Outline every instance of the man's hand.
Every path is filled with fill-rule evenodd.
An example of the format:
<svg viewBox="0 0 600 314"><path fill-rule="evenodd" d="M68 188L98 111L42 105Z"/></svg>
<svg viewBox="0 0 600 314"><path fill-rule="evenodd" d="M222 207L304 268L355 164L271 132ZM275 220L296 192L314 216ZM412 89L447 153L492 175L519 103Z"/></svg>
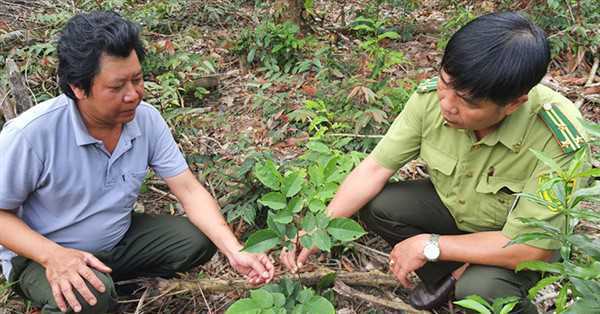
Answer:
<svg viewBox="0 0 600 314"><path fill-rule="evenodd" d="M428 238L428 234L420 234L407 239L395 245L390 254L390 269L398 280L399 280L402 286L406 288L410 288L413 286L408 278L410 273L422 267L427 261L423 254L423 250Z"/></svg>
<svg viewBox="0 0 600 314"><path fill-rule="evenodd" d="M280 262L289 270L293 273L296 273L304 264L309 257L315 253L319 252L319 249L315 247L311 248L305 248L298 244L300 237L305 234L305 230L300 230L296 238L292 242L293 246L291 251L284 247L280 254Z"/></svg>
<svg viewBox="0 0 600 314"><path fill-rule="evenodd" d="M93 272L92 268L102 272L108 273L112 270L91 254L80 250L65 248L60 248L51 255L44 264L46 271L46 276L51 287L53 295L57 305L62 312L67 312L67 303L75 312L79 312L82 308L75 295L73 288L85 299L87 303L93 306L96 304L97 300L86 284L87 282L98 291L102 293L107 289L102 282Z"/></svg>
<svg viewBox="0 0 600 314"><path fill-rule="evenodd" d="M257 285L270 282L274 275L274 268L270 259L264 254L256 254L244 252L235 252L228 258L231 265L236 271L245 276L248 281L252 284Z"/></svg>

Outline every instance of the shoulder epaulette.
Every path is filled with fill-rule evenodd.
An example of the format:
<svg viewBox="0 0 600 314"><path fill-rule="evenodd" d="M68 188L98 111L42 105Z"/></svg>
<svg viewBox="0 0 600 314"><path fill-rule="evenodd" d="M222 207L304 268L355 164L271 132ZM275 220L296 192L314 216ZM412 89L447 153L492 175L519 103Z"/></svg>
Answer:
<svg viewBox="0 0 600 314"><path fill-rule="evenodd" d="M577 130L573 124L555 104L550 103L546 103L538 113L552 133L554 138L556 139L564 153L571 153L576 151L584 145L585 140L581 134Z"/></svg>
<svg viewBox="0 0 600 314"><path fill-rule="evenodd" d="M438 79L438 77L433 77L433 78L421 81L421 82L417 88L417 92L420 93L427 93L433 91L437 89Z"/></svg>

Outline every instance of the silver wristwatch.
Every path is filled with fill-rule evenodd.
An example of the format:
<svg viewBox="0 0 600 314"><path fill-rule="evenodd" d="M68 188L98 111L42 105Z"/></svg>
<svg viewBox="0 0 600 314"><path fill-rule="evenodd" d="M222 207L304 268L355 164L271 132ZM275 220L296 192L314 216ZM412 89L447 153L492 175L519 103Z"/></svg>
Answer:
<svg viewBox="0 0 600 314"><path fill-rule="evenodd" d="M439 241L439 237L441 237L437 234L431 234L431 236L424 247L423 253L428 262L434 262L438 261L440 254Z"/></svg>

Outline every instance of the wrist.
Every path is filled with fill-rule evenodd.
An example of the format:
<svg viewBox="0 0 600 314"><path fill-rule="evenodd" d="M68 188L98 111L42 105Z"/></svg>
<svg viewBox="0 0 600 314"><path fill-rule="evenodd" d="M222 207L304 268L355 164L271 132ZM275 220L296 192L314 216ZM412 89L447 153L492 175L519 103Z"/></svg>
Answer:
<svg viewBox="0 0 600 314"><path fill-rule="evenodd" d="M222 249L222 253L229 259L231 259L234 255L238 253L243 249L243 245L241 244L237 241L233 241L229 243Z"/></svg>
<svg viewBox="0 0 600 314"><path fill-rule="evenodd" d="M437 262L441 256L441 252L439 242L440 235L436 234L427 234L425 239L427 239L423 248L423 256L426 261L433 262Z"/></svg>

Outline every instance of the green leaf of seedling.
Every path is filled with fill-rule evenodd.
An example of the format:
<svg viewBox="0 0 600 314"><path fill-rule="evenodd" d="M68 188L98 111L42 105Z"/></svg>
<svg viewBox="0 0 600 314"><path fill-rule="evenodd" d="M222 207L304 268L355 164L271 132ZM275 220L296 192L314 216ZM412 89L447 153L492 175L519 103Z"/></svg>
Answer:
<svg viewBox="0 0 600 314"><path fill-rule="evenodd" d="M280 212L276 214L273 216L273 220L278 223L284 224L288 224L292 222L293 218L293 213L288 211L280 211Z"/></svg>
<svg viewBox="0 0 600 314"><path fill-rule="evenodd" d="M349 218L334 218L329 224L327 228L328 233L330 234L337 240L346 242L347 241L353 241L357 239L366 234L365 230L355 221Z"/></svg>
<svg viewBox="0 0 600 314"><path fill-rule="evenodd" d="M532 202L535 204L545 207L553 206L553 204L536 195L529 193L520 193L516 195L519 197L525 198L524 199Z"/></svg>
<svg viewBox="0 0 600 314"><path fill-rule="evenodd" d="M279 237L281 238L285 237L286 225L282 223L276 222L274 218L277 215L272 212L269 212L268 215L267 220L267 224L270 229L278 234Z"/></svg>
<svg viewBox="0 0 600 314"><path fill-rule="evenodd" d="M251 299L246 298L248 299L242 299L237 301L229 307L225 313L226 314L259 314L261 309L259 305L258 305Z"/></svg>
<svg viewBox="0 0 600 314"><path fill-rule="evenodd" d="M493 314L486 307L476 301L468 299L463 299L463 300L452 302L455 304L467 309L473 310L480 314Z"/></svg>
<svg viewBox="0 0 600 314"><path fill-rule="evenodd" d="M335 309L331 303L326 299L320 296L314 296L306 303L305 304L305 311L308 313L331 314L335 314Z"/></svg>
<svg viewBox="0 0 600 314"><path fill-rule="evenodd" d="M586 254L590 256L596 260L600 260L600 239L592 239L582 234L573 234L568 237L567 240Z"/></svg>
<svg viewBox="0 0 600 314"><path fill-rule="evenodd" d="M308 207L311 212L316 213L324 211L326 207L323 201L322 201L318 199L312 199L309 203Z"/></svg>
<svg viewBox="0 0 600 314"><path fill-rule="evenodd" d="M303 247L308 248L313 248L313 246L314 246L312 237L308 234L305 234L300 237L300 242Z"/></svg>
<svg viewBox="0 0 600 314"><path fill-rule="evenodd" d="M593 168L582 172L575 175L575 177L600 177L600 168Z"/></svg>
<svg viewBox="0 0 600 314"><path fill-rule="evenodd" d="M330 236L329 235L325 230L321 229L317 229L312 235L313 241L315 246L321 250L324 251L329 252L331 249L331 245L332 245Z"/></svg>
<svg viewBox="0 0 600 314"><path fill-rule="evenodd" d="M576 277L587 280L595 280L600 279L600 261L593 261L590 265L584 266L580 266L569 263L565 263L565 271L571 276Z"/></svg>
<svg viewBox="0 0 600 314"><path fill-rule="evenodd" d="M304 175L300 171L296 171L287 175L284 179L284 182L282 190L286 197L292 197L298 193L302 188L304 181Z"/></svg>
<svg viewBox="0 0 600 314"><path fill-rule="evenodd" d="M256 48L252 48L249 52L247 56L247 63L250 64L254 61L254 59L256 52Z"/></svg>
<svg viewBox="0 0 600 314"><path fill-rule="evenodd" d="M329 224L331 220L324 212L321 212L316 215L317 227L319 229L326 229Z"/></svg>
<svg viewBox="0 0 600 314"><path fill-rule="evenodd" d="M297 227L293 224L288 224L286 227L286 237L289 239L295 239L298 233L298 231Z"/></svg>
<svg viewBox="0 0 600 314"><path fill-rule="evenodd" d="M279 308L284 306L286 302L286 298L285 298L284 294L280 293L272 293L273 299L273 303L274 307L278 307Z"/></svg>
<svg viewBox="0 0 600 314"><path fill-rule="evenodd" d="M304 202L303 198L299 197L293 197L288 203L287 209L292 212L294 213L298 213L302 210L304 206Z"/></svg>
<svg viewBox="0 0 600 314"><path fill-rule="evenodd" d="M298 294L296 298L296 300L300 303L305 304L310 301L313 296L314 296L314 292L312 289L308 288L303 288Z"/></svg>
<svg viewBox="0 0 600 314"><path fill-rule="evenodd" d="M387 38L387 39L391 39L393 40L401 38L401 37L397 32L389 31L379 35L378 37L378 41L380 41Z"/></svg>
<svg viewBox="0 0 600 314"><path fill-rule="evenodd" d="M582 298L583 299L578 299L565 310L562 314L570 314L593 313L600 313L600 302Z"/></svg>
<svg viewBox="0 0 600 314"><path fill-rule="evenodd" d="M305 216L303 218L301 223L302 229L306 232L311 232L316 228L317 224L315 215L310 212L307 212Z"/></svg>
<svg viewBox="0 0 600 314"><path fill-rule="evenodd" d="M536 283L536 285L529 289L528 293L528 297L530 300L534 300L540 290L549 285L561 279L563 277L561 276L550 276L542 279Z"/></svg>
<svg viewBox="0 0 600 314"><path fill-rule="evenodd" d="M307 145L308 149L324 154L331 154L331 150L324 144L318 141L310 141Z"/></svg>
<svg viewBox="0 0 600 314"><path fill-rule="evenodd" d="M270 229L264 229L256 232L251 235L245 243L245 247L241 250L253 253L261 253L269 250L275 247L280 241L278 234L274 231Z"/></svg>
<svg viewBox="0 0 600 314"><path fill-rule="evenodd" d="M598 212L593 211L585 209L573 209L569 211L569 213L572 217L577 218L582 220L586 220L592 222L600 222L600 213Z"/></svg>
<svg viewBox="0 0 600 314"><path fill-rule="evenodd" d="M600 184L597 184L594 186L586 188L578 189L573 193L571 197L573 200L571 207L573 207L577 204L583 200L600 197Z"/></svg>
<svg viewBox="0 0 600 314"><path fill-rule="evenodd" d="M568 289L570 285L567 282L566 284L562 286L556 299L555 305L556 307L556 313L560 313L563 312L566 306L567 299L568 295Z"/></svg>
<svg viewBox="0 0 600 314"><path fill-rule="evenodd" d="M261 309L267 309L272 307L274 303L274 299L272 294L262 289L258 289L256 290L252 290L250 293L251 298L256 304L260 306Z"/></svg>
<svg viewBox="0 0 600 314"><path fill-rule="evenodd" d="M276 170L278 169L272 160L266 160L265 162L256 164L254 170L255 175L259 181L267 187L273 190L280 191L282 178L280 173Z"/></svg>
<svg viewBox="0 0 600 314"><path fill-rule="evenodd" d="M515 244L527 243L528 242L536 240L548 239L552 239L553 241L554 237L553 236L546 233L538 232L531 232L533 233L528 233L519 235L517 236L508 243L507 246Z"/></svg>
<svg viewBox="0 0 600 314"><path fill-rule="evenodd" d="M579 118L579 120L583 125L588 133L592 136L598 138L600 138L600 124L592 122L582 118Z"/></svg>
<svg viewBox="0 0 600 314"><path fill-rule="evenodd" d="M600 307L600 296L597 291L600 291L600 282L588 280L584 280L574 277L570 277L569 279L572 283L577 292L583 297L591 300L595 300Z"/></svg>
<svg viewBox="0 0 600 314"><path fill-rule="evenodd" d="M530 270L536 271L547 272L558 274L562 274L564 272L564 268L562 264L558 263L550 263L539 261L524 261L526 262L519 263L514 271L520 271L525 269Z"/></svg>
<svg viewBox="0 0 600 314"><path fill-rule="evenodd" d="M561 234L561 230L558 228L547 222L547 221L534 218L522 217L520 217L516 219L520 220L519 221L524 223L529 226L539 228L544 230L548 233L553 235L558 236Z"/></svg>
<svg viewBox="0 0 600 314"><path fill-rule="evenodd" d="M492 306L491 306L493 313L502 313L506 314L510 312L518 302L519 298L515 296L510 296L508 297L504 297L495 299L493 302Z"/></svg>
<svg viewBox="0 0 600 314"><path fill-rule="evenodd" d="M533 154L553 171L557 173L558 175L562 177L564 173L559 165L551 157L547 156L543 153L532 149L529 149Z"/></svg>
<svg viewBox="0 0 600 314"><path fill-rule="evenodd" d="M259 203L272 209L277 210L285 208L287 204L286 202L286 198L282 193L278 192L270 192L266 194L259 200Z"/></svg>

